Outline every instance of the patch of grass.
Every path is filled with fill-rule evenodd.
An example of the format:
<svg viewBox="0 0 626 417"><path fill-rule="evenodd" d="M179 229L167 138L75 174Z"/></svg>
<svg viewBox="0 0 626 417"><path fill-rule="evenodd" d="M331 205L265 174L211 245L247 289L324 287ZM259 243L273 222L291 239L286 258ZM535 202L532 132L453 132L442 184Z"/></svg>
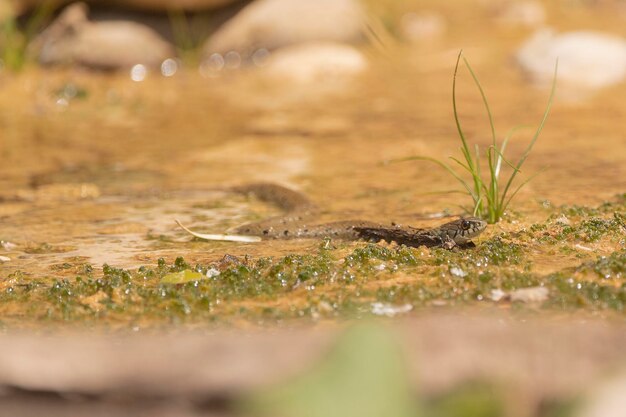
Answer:
<svg viewBox="0 0 626 417"><path fill-rule="evenodd" d="M473 202L473 209L467 211L483 218L490 223L496 223L504 214L511 201L522 187L535 176L529 177L513 188L515 180L538 138L546 122L554 97L556 84L557 64L548 103L538 127L522 155L516 163L510 162L504 155L508 144L512 136L518 128L512 128L499 145L498 143L491 111L484 91L475 73L461 51L458 56L454 72L452 97L453 103L454 117L461 145L462 160L451 155L450 159L472 178L469 182L449 164L434 158L422 156L415 156L401 159L400 161L423 160L433 162L442 167L463 185L463 192L470 196ZM462 58L480 92L489 120L491 131L492 143L485 152L477 144L470 146L461 125L457 109L456 96L456 79L461 59ZM508 179L501 181L501 176L503 164L512 169ZM486 158L488 170L488 177L483 176L482 158Z"/></svg>
<svg viewBox="0 0 626 417"><path fill-rule="evenodd" d="M23 68L27 60L27 47L36 34L44 25L53 13L55 8L55 2L51 1L41 1L32 13L23 28L19 27L17 20L13 13L9 13L0 23L0 60L9 70L18 71Z"/></svg>
<svg viewBox="0 0 626 417"><path fill-rule="evenodd" d="M176 9L171 9L168 14L171 29L177 54L185 64L192 66L197 66L200 62L201 49L192 32L189 19L183 10Z"/></svg>

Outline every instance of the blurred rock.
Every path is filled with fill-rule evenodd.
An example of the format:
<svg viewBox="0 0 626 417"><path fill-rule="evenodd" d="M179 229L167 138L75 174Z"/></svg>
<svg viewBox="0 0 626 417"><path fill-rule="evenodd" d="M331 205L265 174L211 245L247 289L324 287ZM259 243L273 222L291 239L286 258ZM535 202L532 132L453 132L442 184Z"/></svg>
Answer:
<svg viewBox="0 0 626 417"><path fill-rule="evenodd" d="M607 383L603 384L590 395L586 402L574 415L574 417L623 417L626 413L626 372L622 372Z"/></svg>
<svg viewBox="0 0 626 417"><path fill-rule="evenodd" d="M437 13L431 12L426 12L418 13L410 12L403 15L400 24L400 29L402 34L405 39L412 42L431 41L432 39L440 37L445 34L447 27L444 17Z"/></svg>
<svg viewBox="0 0 626 417"><path fill-rule="evenodd" d="M532 81L540 85L550 85L554 74L554 69L558 57L559 62L558 75L558 84L567 88L594 89L608 86L619 83L626 77L626 41L620 37L597 32L585 31L569 32L557 35L553 31L544 29L536 32L517 52L516 59L523 70Z"/></svg>
<svg viewBox="0 0 626 417"><path fill-rule="evenodd" d="M303 44L282 48L274 52L270 57L264 69L266 75L277 80L305 84L320 83L345 80L364 72L367 68L368 64L363 54L353 47L348 45L329 42L311 42Z"/></svg>
<svg viewBox="0 0 626 417"><path fill-rule="evenodd" d="M519 289L514 290L510 292L510 300L513 302L517 301L526 303L537 302L543 302L547 300L549 296L549 291L547 288L538 286L540 287L531 287Z"/></svg>
<svg viewBox="0 0 626 417"><path fill-rule="evenodd" d="M88 4L95 5L106 8L111 7L141 10L166 13L172 10L195 11L211 10L234 3L238 0L177 0L174 2L170 0L88 0ZM22 13L32 10L42 3L41 0L13 0L13 3L18 11ZM59 5L72 3L72 0L60 0L55 3Z"/></svg>
<svg viewBox="0 0 626 417"><path fill-rule="evenodd" d="M508 292L498 289L492 290L490 297L492 300L497 302L504 301L531 303L538 303L546 301L549 296L549 289L539 286L537 287L530 287L513 290Z"/></svg>
<svg viewBox="0 0 626 417"><path fill-rule="evenodd" d="M39 36L30 46L31 52L37 55L39 62L45 65L66 64L76 64L95 69L114 69L129 68L137 64L141 64L151 67L159 67L163 60L174 55L173 47L149 27L136 22L123 20L96 22L89 21L87 17L88 10L86 5L82 3L76 3L67 7L53 23L45 30Z"/></svg>
<svg viewBox="0 0 626 417"><path fill-rule="evenodd" d="M224 54L233 50L244 56L249 56L255 51L261 49L271 50L280 47L310 41L354 42L362 38L362 28L364 24L364 13L356 0L257 0L245 7L236 15L213 34L203 47L204 56L208 57L214 53Z"/></svg>
<svg viewBox="0 0 626 417"><path fill-rule="evenodd" d="M15 193L18 201L36 201L40 202L44 201L48 202L53 201L73 201L97 199L101 194L99 187L91 183L67 183L63 184L50 184L41 186L34 190L31 189L19 190Z"/></svg>
<svg viewBox="0 0 626 417"><path fill-rule="evenodd" d="M544 23L546 16L546 12L541 2L530 0L528 1L521 1L503 2L496 10L496 19L500 24L508 26L519 26L536 27Z"/></svg>

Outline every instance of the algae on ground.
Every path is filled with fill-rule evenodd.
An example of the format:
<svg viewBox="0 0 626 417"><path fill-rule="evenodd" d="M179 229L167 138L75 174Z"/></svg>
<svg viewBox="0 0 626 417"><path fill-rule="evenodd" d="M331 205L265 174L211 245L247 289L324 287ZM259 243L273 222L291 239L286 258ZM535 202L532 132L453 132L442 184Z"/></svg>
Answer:
<svg viewBox="0 0 626 417"><path fill-rule="evenodd" d="M16 272L0 279L3 290L0 295L5 323L43 320L102 323L134 323L138 321L158 323L207 323L240 319L262 322L299 318L316 319L322 317L359 317L372 315L371 303L409 304L415 308L436 304L457 305L491 302L493 291L512 291L523 288L541 286L549 290L549 299L537 306L554 309L610 309L623 313L626 305L626 245L624 219L625 199L620 197L617 202L607 203L595 208L559 208L543 222L512 232L491 233L473 249L455 251L366 243L342 243L323 240L313 253L239 260L203 265L190 265L180 256L171 265L161 258L155 266L127 270L104 265L101 273L77 258L52 267L52 272L68 277L52 280ZM553 272L547 273L535 268L533 261L537 252L567 254L570 263ZM597 256L584 247L577 247L579 241L603 249Z"/></svg>

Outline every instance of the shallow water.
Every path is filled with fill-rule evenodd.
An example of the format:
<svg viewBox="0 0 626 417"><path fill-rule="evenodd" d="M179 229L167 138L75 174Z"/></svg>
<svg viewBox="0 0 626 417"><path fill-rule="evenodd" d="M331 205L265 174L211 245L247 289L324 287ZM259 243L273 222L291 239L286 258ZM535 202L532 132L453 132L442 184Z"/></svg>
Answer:
<svg viewBox="0 0 626 417"><path fill-rule="evenodd" d="M530 31L494 27L488 13L473 13L467 22L460 21L464 9L473 10L467 2L449 14L454 23L448 36L435 45L389 44L383 52L365 47L373 67L366 75L350 83L325 89L317 85L294 87L269 83L250 69L206 79L189 68L168 79L152 74L143 82L134 82L125 74L93 74L78 70L29 69L19 75L0 73L0 240L15 244L0 253L12 259L0 265L0 276L20 271L27 276L47 279L74 276L75 270L63 264L91 263L133 268L182 255L191 263L216 261L224 255L276 256L313 250L320 244L315 240L270 241L259 244L192 242L174 223L175 217L199 231L218 233L232 227L280 213L278 209L227 191L229 186L256 181L278 182L305 192L325 210L321 220L358 218L387 223L394 221L428 228L442 220L423 220L434 213L460 213L469 202L465 195L440 192L459 189L451 176L426 162L384 163L397 158L420 154L443 159L456 154L458 146L450 98L453 67L457 51L463 46L490 99L500 139L514 125L539 123L549 92L531 87L512 62L511 54ZM545 220L552 208L563 204L596 205L626 190L626 140L624 133L626 82L574 103L558 95L548 122L522 172L522 178L546 169L520 192L512 206L515 222L505 226L493 226L487 235ZM489 145L489 130L482 102L466 70L459 77L458 104L468 138L484 147ZM584 10L577 6L551 9L561 29L601 27L605 30L623 34L623 23L607 6ZM550 255L536 253L535 270L549 273L574 261L565 257L555 262ZM510 146L511 157L519 156L534 130L523 130ZM86 91L86 97L62 101L58 91L70 83Z"/></svg>

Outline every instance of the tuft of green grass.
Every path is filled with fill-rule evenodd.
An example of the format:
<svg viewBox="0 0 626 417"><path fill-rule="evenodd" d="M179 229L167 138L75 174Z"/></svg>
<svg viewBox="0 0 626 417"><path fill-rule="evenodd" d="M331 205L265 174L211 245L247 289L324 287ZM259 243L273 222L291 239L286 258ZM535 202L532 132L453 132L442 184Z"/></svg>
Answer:
<svg viewBox="0 0 626 417"><path fill-rule="evenodd" d="M0 22L0 63L4 65L9 70L17 72L23 68L27 61L27 48L30 42L53 14L55 6L54 2L50 1L43 1L34 10L22 28L19 27L16 17L11 11Z"/></svg>
<svg viewBox="0 0 626 417"><path fill-rule="evenodd" d="M451 160L470 175L471 181L466 180L449 164L435 158L420 156L414 156L401 159L400 161L421 160L433 162L445 169L463 186L464 190L472 199L473 203L472 215L482 217L490 223L496 223L504 214L511 201L523 186L531 180L535 175L531 176L514 187L515 180L520 171L522 166L528 157L544 126L551 108L555 92L558 61L555 67L554 77L548 103L538 127L522 155L516 163L510 162L504 155L508 144L513 135L521 126L511 129L502 141L498 143L492 115L485 93L474 71L461 51L457 58L454 72L452 94L452 100L455 122L461 143L462 159L450 156ZM457 109L456 94L456 80L461 58L468 69L481 95L488 116L492 138L492 142L485 152L476 144L472 147L468 142L460 122ZM501 178L503 163L512 169L508 179ZM483 175L481 159L486 159L489 174Z"/></svg>
<svg viewBox="0 0 626 417"><path fill-rule="evenodd" d="M174 39L174 43L178 56L181 57L183 63L187 64L191 67L199 64L201 60L201 48L193 33L189 18L182 9L171 9L168 13L171 31Z"/></svg>

